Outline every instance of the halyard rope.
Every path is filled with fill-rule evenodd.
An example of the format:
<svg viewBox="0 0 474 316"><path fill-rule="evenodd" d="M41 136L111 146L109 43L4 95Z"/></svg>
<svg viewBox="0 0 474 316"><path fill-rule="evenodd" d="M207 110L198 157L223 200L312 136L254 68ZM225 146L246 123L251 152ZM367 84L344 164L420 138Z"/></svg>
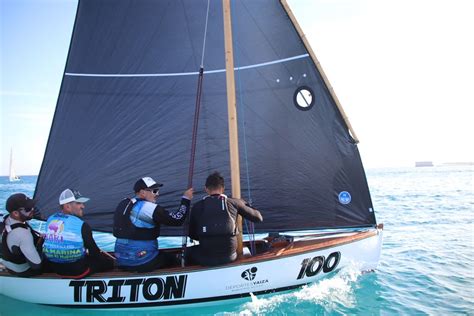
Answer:
<svg viewBox="0 0 474 316"><path fill-rule="evenodd" d="M206 15L202 53L201 63L199 73L197 89L196 98L194 119L193 128L190 161L188 177L188 188L191 188L193 185L193 179L195 156L197 138L199 118L201 100L203 79L204 69L204 61L207 31L210 4L210 0L208 0ZM189 221L191 214L191 210L190 209L188 214L187 219L184 225L183 224L184 230L182 240L182 249L181 264L184 268L185 263L187 240L187 236L189 232Z"/></svg>

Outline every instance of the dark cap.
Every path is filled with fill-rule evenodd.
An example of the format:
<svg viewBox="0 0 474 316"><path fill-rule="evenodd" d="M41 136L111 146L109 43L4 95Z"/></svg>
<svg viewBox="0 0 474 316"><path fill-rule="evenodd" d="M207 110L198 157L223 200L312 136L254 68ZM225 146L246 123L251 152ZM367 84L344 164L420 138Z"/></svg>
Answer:
<svg viewBox="0 0 474 316"><path fill-rule="evenodd" d="M150 177L143 177L136 182L133 188L134 190L134 192L138 192L143 189L154 189L163 186L163 184L159 183L158 183L155 181Z"/></svg>
<svg viewBox="0 0 474 316"><path fill-rule="evenodd" d="M25 194L21 193L17 193L12 195L7 199L6 204L6 210L10 213L17 210L24 208L26 210L28 210L34 207L36 203L36 200L30 198L25 195Z"/></svg>

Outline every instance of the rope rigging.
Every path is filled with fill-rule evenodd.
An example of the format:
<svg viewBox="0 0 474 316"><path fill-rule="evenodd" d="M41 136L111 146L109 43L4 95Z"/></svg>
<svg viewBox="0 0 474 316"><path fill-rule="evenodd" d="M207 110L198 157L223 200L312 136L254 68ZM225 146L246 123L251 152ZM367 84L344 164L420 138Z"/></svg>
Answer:
<svg viewBox="0 0 474 316"><path fill-rule="evenodd" d="M207 7L205 24L203 40L202 53L200 68L198 78L195 107L194 120L193 125L192 140L189 169L188 176L188 188L193 188L193 181L194 167L197 136L200 110L202 91L204 68L204 60L206 43L208 20L209 16L210 0L208 0ZM183 224L184 230L182 240L181 266L184 267L185 263L187 240L187 238L189 231L189 226L190 214L189 214L186 221L184 225Z"/></svg>
<svg viewBox="0 0 474 316"><path fill-rule="evenodd" d="M246 129L245 112L245 108L243 100L242 77L241 79L240 71L237 71L237 78L239 94L238 103L241 114L240 117L242 117L241 124L242 124L243 138L244 151L245 163L246 174L247 190L248 202L251 207L252 203L251 186L250 182L248 158ZM254 255L256 254L255 243L255 237L254 224L246 219L243 219L245 224L246 230L249 238L250 250L251 254ZM235 32L235 40L238 44L238 32ZM235 55L236 64L239 65L238 54ZM235 5L235 3L232 4ZM234 11L234 9L231 10Z"/></svg>
<svg viewBox="0 0 474 316"><path fill-rule="evenodd" d="M206 17L203 40L202 53L197 85L195 109L193 126L191 150L188 177L188 188L193 187L193 180L195 157L200 109L203 85L204 61L209 14L210 4L210 0L208 0L207 6ZM248 201L251 206L252 200L250 188L250 184L249 169L247 149L246 134L245 113L243 104L242 83L240 72L237 73L238 78L239 92L239 103L241 110L243 119L242 122L242 126L244 141L244 153L246 169L247 187L247 191ZM184 267L185 263L187 244L187 238L189 231L189 222L191 215L189 214L185 223L183 226L184 230L182 241L181 266ZM250 251L253 256L256 253L255 248L255 240L254 227L253 223L246 220L244 220L247 233L249 237L250 247Z"/></svg>

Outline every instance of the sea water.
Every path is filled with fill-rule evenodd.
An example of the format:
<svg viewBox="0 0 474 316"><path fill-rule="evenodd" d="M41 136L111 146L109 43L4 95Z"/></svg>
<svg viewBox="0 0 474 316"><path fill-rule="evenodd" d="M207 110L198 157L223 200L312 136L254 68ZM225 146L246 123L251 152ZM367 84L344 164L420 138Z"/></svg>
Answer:
<svg viewBox="0 0 474 316"><path fill-rule="evenodd" d="M441 167L366 170L378 223L384 223L384 240L379 267L375 272L362 274L353 266L338 274L304 287L288 292L256 297L253 296L238 302L195 308L180 307L170 310L89 311L51 307L25 303L0 295L0 315L175 315L386 315L474 315L474 263L473 184L474 166ZM0 177L0 211L4 211L6 198L15 191L32 195L37 177L23 177L21 182L10 183L6 177ZM98 233L95 237L102 248L113 250L113 237ZM39 291L42 289L28 289L32 291Z"/></svg>

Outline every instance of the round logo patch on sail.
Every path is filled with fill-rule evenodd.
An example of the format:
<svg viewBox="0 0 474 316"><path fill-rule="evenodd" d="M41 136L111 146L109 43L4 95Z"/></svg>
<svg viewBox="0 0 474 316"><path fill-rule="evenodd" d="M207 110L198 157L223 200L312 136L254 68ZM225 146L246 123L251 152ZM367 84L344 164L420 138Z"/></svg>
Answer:
<svg viewBox="0 0 474 316"><path fill-rule="evenodd" d="M341 191L338 196L339 200L340 203L345 205L350 203L351 201L351 197L350 193L346 191Z"/></svg>

